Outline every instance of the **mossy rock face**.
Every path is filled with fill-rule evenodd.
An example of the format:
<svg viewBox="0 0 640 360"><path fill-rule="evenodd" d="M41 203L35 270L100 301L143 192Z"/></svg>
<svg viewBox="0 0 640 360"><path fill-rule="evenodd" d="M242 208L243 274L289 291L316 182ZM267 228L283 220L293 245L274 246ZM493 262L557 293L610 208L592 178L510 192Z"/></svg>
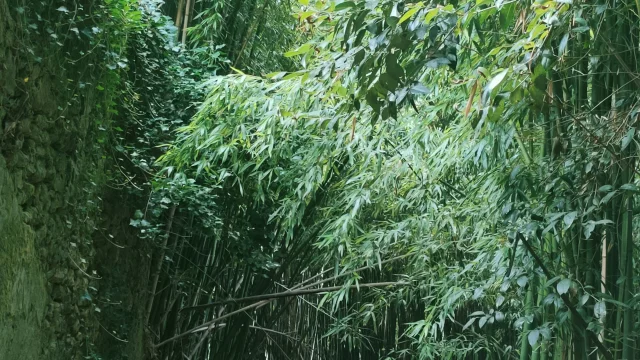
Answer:
<svg viewBox="0 0 640 360"><path fill-rule="evenodd" d="M102 184L101 166L102 148L93 146L96 123L90 111L71 110L63 115L57 104L68 104L74 93L65 87L68 77L57 58L36 65L23 49L26 39L12 1L0 0L0 104L0 359L41 360L79 360L88 355L99 328L96 322L92 297L88 295L89 279L92 275L94 251L92 237L100 212L98 197ZM95 109L96 103L85 102L85 106Z"/></svg>
<svg viewBox="0 0 640 360"><path fill-rule="evenodd" d="M105 59L89 54L80 57L85 64L65 62L66 55L58 57L51 54L67 54L69 49L86 47L87 43L68 41L60 45L46 37L31 35L24 31L28 26L11 0L0 0L0 359L41 360L82 360L100 353L102 359L142 359L146 297L141 291L147 284L149 263L129 226L129 210L123 208L122 194L108 190L105 183L110 171L104 169L113 153L105 150L103 143L109 136L108 90L98 90L93 86L79 87L74 84L100 84L111 78L97 70ZM101 325L112 330L124 331L129 343L114 340L113 334L103 331L97 321L99 315ZM98 308L96 298L108 297L123 305ZM50 5L56 7L94 3L90 0L75 2L62 0ZM117 236L113 241L104 235L103 229ZM125 249L114 247L112 242L127 244ZM59 11L52 11L41 16L59 15ZM25 9L35 3L24 2Z"/></svg>
<svg viewBox="0 0 640 360"><path fill-rule="evenodd" d="M13 181L8 172L4 159L0 157L0 325L0 359L39 359L46 337L42 336L42 326L47 304L47 294L43 272L39 264L35 243L35 233L25 224L23 213L16 196L17 192Z"/></svg>
<svg viewBox="0 0 640 360"><path fill-rule="evenodd" d="M46 329L43 329L48 297L44 275L38 257L35 232L25 223L32 215L24 212L22 206L35 191L34 186L25 186L22 168L26 167L27 156L22 153L14 153L9 160L18 163L14 171L8 169L7 161L0 154L0 359L18 359L31 360L42 359L42 351L47 345ZM17 60L12 46L14 37L13 27L14 23L10 13L12 9L5 0L0 0L0 62L3 66L0 76L0 146L4 145L11 139L14 147L20 146L21 139L13 138L19 129L11 107L16 104L16 86Z"/></svg>

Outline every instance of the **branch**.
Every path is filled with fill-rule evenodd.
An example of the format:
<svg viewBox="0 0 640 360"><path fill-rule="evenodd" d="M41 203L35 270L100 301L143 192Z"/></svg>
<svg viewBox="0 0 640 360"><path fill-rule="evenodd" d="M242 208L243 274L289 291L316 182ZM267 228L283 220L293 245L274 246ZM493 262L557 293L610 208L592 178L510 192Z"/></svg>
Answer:
<svg viewBox="0 0 640 360"><path fill-rule="evenodd" d="M308 289L294 290L276 293L258 295L235 299L230 299L222 300L206 304L186 307L181 310L188 310L190 311L202 309L230 303L237 303L253 301L269 300L288 297L312 294L316 294L337 291L346 288L343 286L333 286L324 288ZM345 287L348 289L371 288L389 286L399 286L406 285L409 283L403 282L383 282L379 283L367 283Z"/></svg>
<svg viewBox="0 0 640 360"><path fill-rule="evenodd" d="M307 285L303 285L321 276L325 273L334 269L329 269L325 270L314 276L290 288L287 292L292 291L299 289L306 289L349 275L372 268L373 268L377 265L381 266L382 265L393 261L402 259L413 254L410 253L398 256L385 260L373 265L369 265L358 268L352 271L346 272L329 278L323 279ZM179 311L187 311L194 310L200 308L205 308L211 306L212 302L208 304L206 304L183 308ZM232 302L230 300L226 302Z"/></svg>
<svg viewBox="0 0 640 360"><path fill-rule="evenodd" d="M274 300L273 299L259 301L214 319L204 323L173 337L163 341L154 346L158 348L168 343L184 337L196 332L202 331L202 327L208 327L207 332L212 329L214 324L242 312L267 304ZM408 283L400 282L392 283L377 283L377 286L386 286L391 284L396 285L408 285ZM329 288L315 289L318 292L325 292L334 287L327 287ZM374 284L361 284L359 287L373 287ZM283 294L290 295L291 292L284 292ZM354 288L359 286L354 285L349 288ZM205 304L205 306L212 306L209 304Z"/></svg>

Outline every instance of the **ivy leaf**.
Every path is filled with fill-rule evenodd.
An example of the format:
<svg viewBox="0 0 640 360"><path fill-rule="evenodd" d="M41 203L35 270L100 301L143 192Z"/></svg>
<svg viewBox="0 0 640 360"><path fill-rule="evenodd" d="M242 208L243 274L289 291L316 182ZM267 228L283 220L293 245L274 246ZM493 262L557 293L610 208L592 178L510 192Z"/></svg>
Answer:
<svg viewBox="0 0 640 360"><path fill-rule="evenodd" d="M564 278L566 279L561 280L556 286L558 293L558 294L562 295L567 293L571 285L571 281L572 280Z"/></svg>
<svg viewBox="0 0 640 360"><path fill-rule="evenodd" d="M60 6L60 7L55 10L62 12L67 13L69 12L69 11L66 7L62 6Z"/></svg>

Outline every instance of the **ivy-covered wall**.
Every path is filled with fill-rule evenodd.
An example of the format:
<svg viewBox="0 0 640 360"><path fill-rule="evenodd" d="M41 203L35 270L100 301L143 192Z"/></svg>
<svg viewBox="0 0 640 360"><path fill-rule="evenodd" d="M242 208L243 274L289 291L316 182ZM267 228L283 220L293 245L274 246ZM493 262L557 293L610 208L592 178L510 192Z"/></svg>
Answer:
<svg viewBox="0 0 640 360"><path fill-rule="evenodd" d="M104 83L109 74L104 72L99 52L91 53L91 40L79 33L78 29L91 29L89 21L80 19L82 14L96 15L93 1L83 1L52 7L34 2L0 0L0 359L103 359L95 352L96 344L121 336L121 328L110 329L101 323L100 316L112 308L104 295L115 282L105 278L105 271L129 254L137 258L134 283L146 278L143 254L115 246L120 239L111 239L109 212L125 219L128 215L116 206L106 206L101 197L108 188L107 169L110 163L110 154L105 142L108 136L107 124L112 114ZM96 247L103 247L110 257L103 257L99 266L95 262ZM127 340L139 348L142 334L141 327L133 332L140 338ZM134 296L128 295L136 301L146 296L142 288ZM119 324L136 323L135 315ZM121 229L121 236L126 237L128 229ZM118 356L126 356L126 348ZM70 25L69 18L78 23Z"/></svg>
<svg viewBox="0 0 640 360"><path fill-rule="evenodd" d="M176 43L177 31L171 20L160 12L161 0L59 0L55 2L39 2L27 0L0 0L0 359L93 360L140 360L151 355L158 333L144 333L150 318L157 322L163 318L163 306L150 313L150 264L161 264L174 253L165 253L161 245L165 235L168 209L183 197L198 198L179 184L167 183L157 175L159 168L155 161L165 150L156 145L170 143L176 128L187 123L206 90L196 86L217 71L218 65L209 63L210 59L183 49ZM164 291L170 279L164 277L155 303L171 300ZM183 226L189 219L175 219L175 227Z"/></svg>

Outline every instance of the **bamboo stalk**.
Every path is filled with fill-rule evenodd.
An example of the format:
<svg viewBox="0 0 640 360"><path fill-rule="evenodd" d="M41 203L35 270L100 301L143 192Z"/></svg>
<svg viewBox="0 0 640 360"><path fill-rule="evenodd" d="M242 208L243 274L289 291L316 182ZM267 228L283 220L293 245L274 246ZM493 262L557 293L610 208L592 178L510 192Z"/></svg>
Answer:
<svg viewBox="0 0 640 360"><path fill-rule="evenodd" d="M528 340L528 335L532 328L532 323L528 322L524 324L523 329L521 337L520 360L526 360L530 359L531 347ZM525 315L532 315L533 307L535 287L532 280L528 286L525 302Z"/></svg>
<svg viewBox="0 0 640 360"><path fill-rule="evenodd" d="M576 309L566 292L560 296L564 304L569 310L576 324L580 328L586 329L588 325L580 313ZM540 267L547 278L553 278L552 274L534 249L521 233L516 233L534 259L537 265ZM613 357L605 345L599 341L596 334L589 331L587 333L594 343L603 357L607 360L613 360Z"/></svg>
<svg viewBox="0 0 640 360"><path fill-rule="evenodd" d="M266 304L275 299L276 298L272 297L246 306L237 310L213 319L206 323L200 325L196 328L200 328L204 326L209 326L228 318L232 316L263 305ZM395 286L401 286L408 285L408 283L400 282L384 282L386 283L364 284L350 286L349 289L354 289L358 287L372 287ZM155 345L156 349L168 343L192 334L194 329L191 329L183 333L161 342ZM331 287L331 288L309 289L313 291L297 294L299 295L332 291L338 290L344 287ZM280 297L293 296L290 292L279 293ZM338 288L337 289L328 290L332 288ZM203 306L207 308L211 306Z"/></svg>
<svg viewBox="0 0 640 360"><path fill-rule="evenodd" d="M334 286L322 288L310 289L294 290L277 293L250 296L242 298L221 300L215 302L181 309L187 311L193 311L230 303L237 303L253 301L267 300L311 294L317 294L337 291L343 289L353 289L366 288L390 286L397 286L408 285L408 283L402 282L381 282L379 283L365 283L357 285L353 285L345 288L344 286Z"/></svg>
<svg viewBox="0 0 640 360"><path fill-rule="evenodd" d="M169 215L168 221L165 230L165 234L162 245L161 245L158 256L151 282L149 299L147 304L145 320L145 324L149 324L149 320L153 306L153 303L155 298L157 286L161 270L163 263L164 255L167 244L169 238L172 225L177 206L175 203L170 210Z"/></svg>
<svg viewBox="0 0 640 360"><path fill-rule="evenodd" d="M180 31L183 19L184 0L180 0L178 3L177 16L176 14L175 24L178 30L178 40L180 37Z"/></svg>
<svg viewBox="0 0 640 360"><path fill-rule="evenodd" d="M189 23L190 13L192 2L192 0L186 0L185 12L183 24L182 34L182 38L181 42L183 46L186 44L187 32L188 25Z"/></svg>

